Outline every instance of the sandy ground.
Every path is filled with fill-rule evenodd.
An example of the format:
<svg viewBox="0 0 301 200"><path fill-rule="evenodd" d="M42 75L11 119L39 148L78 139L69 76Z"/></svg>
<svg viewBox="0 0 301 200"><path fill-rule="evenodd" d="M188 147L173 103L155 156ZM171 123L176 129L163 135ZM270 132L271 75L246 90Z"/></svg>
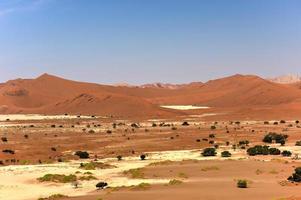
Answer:
<svg viewBox="0 0 301 200"><path fill-rule="evenodd" d="M78 116L76 115L47 115L29 114L12 114L8 115L0 115L0 121L6 121L8 120L15 121L24 120L22 121L31 120L51 120L74 119L78 118ZM80 118L88 119L92 117L90 116L80 116ZM99 117L98 115L97 117Z"/></svg>
<svg viewBox="0 0 301 200"><path fill-rule="evenodd" d="M116 191L107 190L94 192L87 196L71 198L73 200L93 200L97 199L112 200L125 199L138 200L142 199L151 200L180 200L184 199L197 200L201 199L218 200L222 199L231 200L235 199L260 200L269 200L300 199L300 185L291 185L293 184L280 185L290 174L296 164L301 164L296 162L288 163L276 161L266 162L259 160L226 160L222 161L218 160L211 160L209 161L188 161L169 164L146 167L143 171L146 177L168 178L173 179L183 180L183 183L178 185L152 185L148 190L137 191L129 189L123 189ZM248 180L249 185L247 189L240 189L235 186L238 179L244 179ZM181 178L180 174L185 174L185 178Z"/></svg>
<svg viewBox="0 0 301 200"><path fill-rule="evenodd" d="M72 162L40 165L18 165L2 167L0 169L0 199L15 200L23 199L26 200L32 200L41 197L47 197L53 194L57 194L58 193L70 196L76 196L83 195L95 190L95 186L98 180L92 181L83 181L80 188L75 190L71 184L49 184L39 183L36 179L46 174L66 174L64 175L75 174L78 170L82 173L88 171L79 169L80 161L70 161ZM117 167L116 168L110 169L87 170L93 173L94 176L106 182L112 187L116 187L137 185L141 183L160 184L167 183L171 180L167 178L162 179L158 178L136 179L132 179L122 176L122 172L131 169L141 168L153 163L164 161L181 161L186 159L201 160L219 160L224 158L218 157L200 157L200 150L194 150L188 151L175 151L153 152L147 152L148 159L144 161L139 160L137 157L129 157L125 158L121 161L116 161L116 158L108 158L99 160L99 162L107 163ZM244 157L242 152L238 151L233 153L232 159L240 159Z"/></svg>
<svg viewBox="0 0 301 200"><path fill-rule="evenodd" d="M124 120L115 120L100 118L46 118L38 119L31 116L27 118L0 122L0 137L6 137L9 141L0 143L0 158L6 166L0 167L0 199L11 200L32 200L58 193L70 196L79 196L74 199L90 200L99 198L108 199L182 199L186 198L193 199L275 199L285 197L297 196L301 186L281 186L278 182L286 179L292 172L294 167L301 165L300 161L278 156L258 156L249 158L243 149L231 150L232 145L242 140L250 140L250 146L262 143L263 136L269 132L286 133L289 137L285 146L271 145L284 150L291 150L295 154L301 155L301 147L294 146L295 142L301 138L299 125L293 120L288 121L284 124L274 125L272 120L267 126L261 121L243 121L239 124L227 121L203 121L201 116L194 116L179 118L136 121ZM80 160L72 154L78 150L88 151L93 159L97 157L99 161L111 164L117 167L112 169L92 170L93 175L97 177L97 181L82 181L81 188L75 189L70 184L39 183L36 179L48 173L54 174L72 174L78 171L83 171L79 167ZM99 181L107 181L111 187L136 185L143 182L152 184L151 189L144 191L133 191L127 188L116 191L107 190L95 192L95 184ZM125 170L139 168L144 168L146 175L144 179L132 179L121 173ZM204 158L200 156L201 149L218 144L218 157ZM251 187L245 190L240 190L235 187L235 181L238 177L252 180ZM221 170L225 165L225 170L203 173L202 169L208 163L212 166L218 165ZM170 165L148 167L148 164L167 160L176 161L181 163ZM219 156L222 150L228 150L232 152L233 156L229 162ZM175 186L163 186L174 178L183 180L183 184ZM5 149L14 149L16 154L6 154L1 151ZM147 160L140 162L139 157L142 153L147 154ZM179 172L187 174L189 178L177 177ZM116 155L122 155L125 160L117 162ZM265 172L259 176L254 172L258 169ZM67 162L56 163L59 157ZM189 126L182 126L183 121L188 121ZM226 141L230 142L230 146L225 146ZM56 147L56 151L51 151L52 147ZM10 162L14 158L18 162ZM182 160L198 160L189 162ZM209 134L215 134L212 139ZM214 145L208 142L214 140ZM37 164L39 159L43 164Z"/></svg>

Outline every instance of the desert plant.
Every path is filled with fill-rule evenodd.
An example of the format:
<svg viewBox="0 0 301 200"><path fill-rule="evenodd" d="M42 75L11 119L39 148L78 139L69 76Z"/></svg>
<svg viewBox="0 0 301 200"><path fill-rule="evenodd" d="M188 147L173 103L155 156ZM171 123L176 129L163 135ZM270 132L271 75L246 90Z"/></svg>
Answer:
<svg viewBox="0 0 301 200"><path fill-rule="evenodd" d="M240 188L247 188L248 187L248 183L247 180L238 180L237 183L237 187Z"/></svg>
<svg viewBox="0 0 301 200"><path fill-rule="evenodd" d="M269 153L269 147L267 146L255 145L257 146L252 147L248 149L247 150L248 155L252 156L259 155L268 155Z"/></svg>
<svg viewBox="0 0 301 200"><path fill-rule="evenodd" d="M292 154L290 151L286 150L285 149L282 153L281 152L282 156L286 157L290 157Z"/></svg>
<svg viewBox="0 0 301 200"><path fill-rule="evenodd" d="M301 139L300 141L296 141L295 146L301 146Z"/></svg>
<svg viewBox="0 0 301 200"><path fill-rule="evenodd" d="M89 157L89 153L85 151L78 151L74 153L76 154L75 155L79 157L81 159L88 159Z"/></svg>
<svg viewBox="0 0 301 200"><path fill-rule="evenodd" d="M280 155L281 151L279 149L275 148L269 148L269 154L272 155Z"/></svg>
<svg viewBox="0 0 301 200"><path fill-rule="evenodd" d="M77 181L77 179L76 175L70 174L71 175L55 174L47 174L42 177L38 178L37 180L41 182L52 182L63 183L67 183Z"/></svg>
<svg viewBox="0 0 301 200"><path fill-rule="evenodd" d="M171 185L178 185L183 183L181 180L173 179L171 180L170 180L168 184Z"/></svg>
<svg viewBox="0 0 301 200"><path fill-rule="evenodd" d="M146 155L142 154L141 156L140 154L140 159L143 160L147 159L146 158Z"/></svg>
<svg viewBox="0 0 301 200"><path fill-rule="evenodd" d="M182 126L189 126L189 123L186 121L185 120L182 124Z"/></svg>
<svg viewBox="0 0 301 200"><path fill-rule="evenodd" d="M118 161L121 161L122 160L122 156L120 155L118 155L117 158Z"/></svg>
<svg viewBox="0 0 301 200"><path fill-rule="evenodd" d="M288 180L292 182L301 182L301 167L297 167L296 169L295 167L295 172L291 175L293 176L288 177Z"/></svg>
<svg viewBox="0 0 301 200"><path fill-rule="evenodd" d="M223 151L222 153L221 151L221 156L224 157L231 157L233 155L228 151Z"/></svg>
<svg viewBox="0 0 301 200"><path fill-rule="evenodd" d="M205 148L201 154L202 156L206 157L211 156L215 156L216 154L216 149L214 148Z"/></svg>
<svg viewBox="0 0 301 200"><path fill-rule="evenodd" d="M99 182L96 184L96 188L99 189L103 189L109 185L105 182Z"/></svg>

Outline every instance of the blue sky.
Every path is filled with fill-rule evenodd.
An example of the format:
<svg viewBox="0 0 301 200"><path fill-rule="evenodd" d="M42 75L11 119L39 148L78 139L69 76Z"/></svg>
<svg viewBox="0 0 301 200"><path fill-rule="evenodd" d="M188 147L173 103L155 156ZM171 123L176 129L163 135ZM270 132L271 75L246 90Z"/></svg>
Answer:
<svg viewBox="0 0 301 200"><path fill-rule="evenodd" d="M256 74L261 76L268 77L291 73L301 74L301 1L297 0L0 0L0 82L20 77L25 78L35 77L45 72L76 80L103 83L114 83L127 82L133 84L138 84L152 82L167 82L178 83L207 80L238 73L247 74Z"/></svg>

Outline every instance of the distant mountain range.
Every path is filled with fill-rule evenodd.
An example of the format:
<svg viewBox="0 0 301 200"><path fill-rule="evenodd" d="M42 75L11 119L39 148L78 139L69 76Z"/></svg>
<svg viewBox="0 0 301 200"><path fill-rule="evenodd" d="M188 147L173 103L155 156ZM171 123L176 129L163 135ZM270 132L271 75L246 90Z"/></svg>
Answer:
<svg viewBox="0 0 301 200"><path fill-rule="evenodd" d="M274 78L267 79L269 80L276 83L287 84L289 84L301 82L301 76L299 75L295 75L291 74L289 75L285 75Z"/></svg>

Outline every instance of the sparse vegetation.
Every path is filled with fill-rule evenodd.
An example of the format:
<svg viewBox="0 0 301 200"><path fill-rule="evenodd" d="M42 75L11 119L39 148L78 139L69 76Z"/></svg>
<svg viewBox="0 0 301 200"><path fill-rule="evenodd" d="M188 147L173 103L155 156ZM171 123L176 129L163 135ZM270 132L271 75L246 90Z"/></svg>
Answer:
<svg viewBox="0 0 301 200"><path fill-rule="evenodd" d="M279 134L275 133L270 133L266 135L265 135L263 139L263 142L268 143L273 143L273 141L276 143L283 144L281 145L285 144L285 142L288 137L288 135Z"/></svg>
<svg viewBox="0 0 301 200"><path fill-rule="evenodd" d="M75 155L79 157L81 159L88 159L89 157L89 153L85 151L78 151L74 153L76 154Z"/></svg>
<svg viewBox="0 0 301 200"><path fill-rule="evenodd" d="M288 177L288 180L292 182L301 182L301 167L297 167L296 169L295 167L295 172L291 175L293 176Z"/></svg>
<svg viewBox="0 0 301 200"><path fill-rule="evenodd" d="M221 151L221 156L224 157L231 157L233 155L228 151L223 151L222 153Z"/></svg>
<svg viewBox="0 0 301 200"><path fill-rule="evenodd" d="M105 182L99 182L96 184L96 188L99 189L103 189L109 185Z"/></svg>
<svg viewBox="0 0 301 200"><path fill-rule="evenodd" d="M237 183L237 187L240 188L247 188L248 187L248 183L247 180L238 180Z"/></svg>
<svg viewBox="0 0 301 200"><path fill-rule="evenodd" d="M212 156L216 156L216 149L214 148L205 148L201 154L201 155L205 157Z"/></svg>
<svg viewBox="0 0 301 200"><path fill-rule="evenodd" d="M100 162L90 162L88 163L80 163L80 168L86 170L94 170L98 168L99 169L106 169L113 168L115 167L109 164L107 164Z"/></svg>
<svg viewBox="0 0 301 200"><path fill-rule="evenodd" d="M123 174L128 175L130 175L131 178L136 179L140 179L144 178L144 173L143 173L141 168L136 168L138 169L131 169L123 172Z"/></svg>
<svg viewBox="0 0 301 200"><path fill-rule="evenodd" d="M38 200L54 200L62 198L64 198L68 197L68 196L60 194L55 194L48 197L44 198L38 198Z"/></svg>
<svg viewBox="0 0 301 200"><path fill-rule="evenodd" d="M171 185L178 185L183 183L183 181L175 179L171 179L173 180L170 180L168 184Z"/></svg>
<svg viewBox="0 0 301 200"><path fill-rule="evenodd" d="M48 182L65 183L70 183L76 181L77 179L76 175L70 174L71 175L55 174L47 174L42 177L38 178L37 180L41 182Z"/></svg>

